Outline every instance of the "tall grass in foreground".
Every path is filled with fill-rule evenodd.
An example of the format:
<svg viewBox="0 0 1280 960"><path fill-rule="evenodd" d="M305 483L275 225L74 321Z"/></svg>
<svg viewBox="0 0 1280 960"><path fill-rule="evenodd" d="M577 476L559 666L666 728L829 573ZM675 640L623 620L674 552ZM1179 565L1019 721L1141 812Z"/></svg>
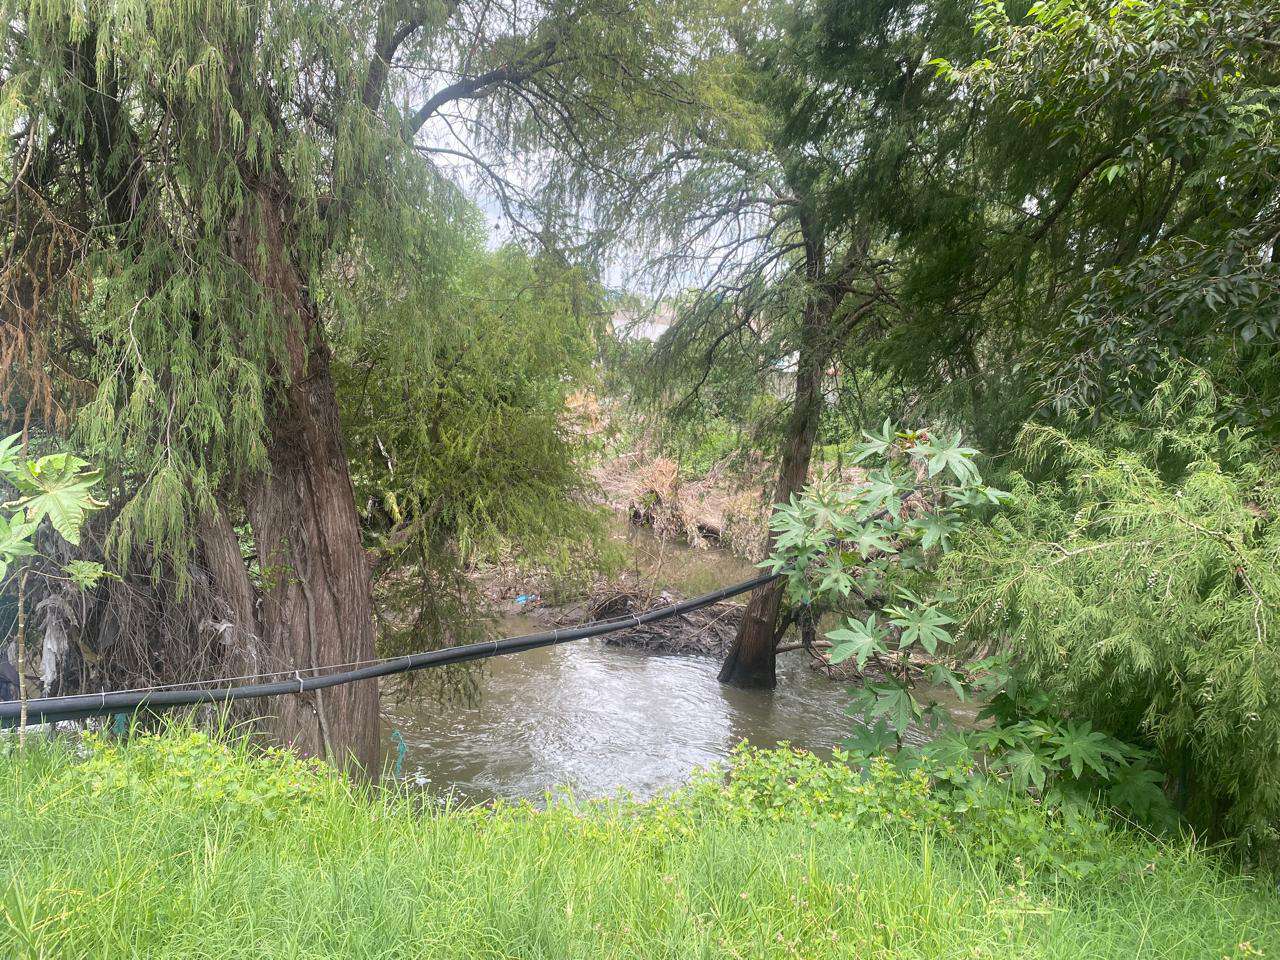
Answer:
<svg viewBox="0 0 1280 960"><path fill-rule="evenodd" d="M1088 871L1032 862L965 824L931 819L921 795L883 771L867 782L811 759L764 752L738 755L728 786L707 777L678 797L641 805L441 810L410 798L369 795L316 766L179 731L160 738L140 737L122 747L100 744L80 758L64 745L0 751L0 958L220 958L674 958L1163 958L1280 957L1280 899L1259 881L1229 876L1201 852L1090 826L1082 851L1095 862ZM1075 829L1046 817L1045 849L1072 850L1058 841Z"/></svg>

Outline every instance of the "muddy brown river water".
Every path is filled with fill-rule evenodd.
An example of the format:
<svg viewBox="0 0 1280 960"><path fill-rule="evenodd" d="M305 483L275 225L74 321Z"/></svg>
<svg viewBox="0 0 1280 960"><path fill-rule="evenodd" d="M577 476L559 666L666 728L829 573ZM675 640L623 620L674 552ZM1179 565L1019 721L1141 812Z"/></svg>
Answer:
<svg viewBox="0 0 1280 960"><path fill-rule="evenodd" d="M402 775L441 794L452 792L471 800L505 797L539 798L560 785L583 797L607 796L623 790L642 796L683 783L692 769L722 759L741 740L769 747L785 741L826 753L846 735L851 721L842 713L846 697L841 686L815 674L793 653L781 661L778 689L772 692L741 691L721 685L716 678L717 662L707 658L652 654L589 640L492 659L481 681L478 702L469 707L398 703L391 708L391 722L407 743Z"/></svg>
<svg viewBox="0 0 1280 960"><path fill-rule="evenodd" d="M845 715L846 687L811 669L803 651L780 656L778 686L773 692L737 690L717 682L718 661L711 658L647 653L594 639L485 660L474 704L442 704L432 699L386 698L385 746L391 762L402 751L401 777L437 793L475 802L499 797L541 799L550 791L565 788L581 798L611 796L623 791L642 797L681 784L694 768L722 760L741 741L768 748L786 742L826 755L848 734L852 721ZM665 585L690 595L753 576L753 567L722 552L661 544L640 532L623 532L635 562ZM502 623L506 634L527 633L543 628L532 618L511 616Z"/></svg>

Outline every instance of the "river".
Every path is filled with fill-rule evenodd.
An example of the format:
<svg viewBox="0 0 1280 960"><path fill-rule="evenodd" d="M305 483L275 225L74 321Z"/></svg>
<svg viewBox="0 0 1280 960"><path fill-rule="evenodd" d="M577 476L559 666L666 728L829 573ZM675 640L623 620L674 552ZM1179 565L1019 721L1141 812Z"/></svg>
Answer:
<svg viewBox="0 0 1280 960"><path fill-rule="evenodd" d="M653 654L588 640L488 660L475 705L461 707L428 702L393 703L389 719L408 747L401 775L438 793L453 793L470 800L509 797L539 798L560 785L585 798L611 795L622 789L642 797L683 782L693 768L721 759L741 740L768 747L786 741L825 753L846 735L851 721L841 713L846 699L841 688L806 667L802 652L783 655L778 687L774 692L744 691L723 686L716 680L717 662L709 658Z"/></svg>
<svg viewBox="0 0 1280 960"><path fill-rule="evenodd" d="M785 741L825 755L847 735L852 721L843 712L849 698L844 687L812 669L803 651L781 654L776 691L743 691L717 682L718 661L706 657L654 654L589 640L484 660L474 704L443 704L431 699L388 696L384 705L386 754L394 760L404 743L400 776L435 793L477 802L499 797L539 799L561 787L582 798L609 796L624 791L641 798L682 783L693 769L722 759L741 741L769 748ZM620 532L637 567L668 587L689 595L752 576L754 568L724 552L661 544L642 531ZM528 633L543 627L531 617L509 616L503 620L504 633Z"/></svg>

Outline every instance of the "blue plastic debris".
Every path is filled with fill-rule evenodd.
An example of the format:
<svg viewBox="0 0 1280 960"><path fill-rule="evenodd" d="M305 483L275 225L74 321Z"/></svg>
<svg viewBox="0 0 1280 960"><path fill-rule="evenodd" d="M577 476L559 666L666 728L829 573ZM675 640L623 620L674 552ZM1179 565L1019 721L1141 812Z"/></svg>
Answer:
<svg viewBox="0 0 1280 960"><path fill-rule="evenodd" d="M397 779L401 776L404 762L407 752L407 744L403 736L399 730L393 730L392 735L392 739L396 746L397 753L393 773L393 778Z"/></svg>

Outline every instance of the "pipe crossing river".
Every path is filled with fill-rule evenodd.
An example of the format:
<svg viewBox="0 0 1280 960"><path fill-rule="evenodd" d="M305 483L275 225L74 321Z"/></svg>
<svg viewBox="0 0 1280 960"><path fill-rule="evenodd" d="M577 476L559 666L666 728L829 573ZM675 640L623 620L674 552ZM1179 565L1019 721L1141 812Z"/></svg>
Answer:
<svg viewBox="0 0 1280 960"><path fill-rule="evenodd" d="M776 574L756 577L703 595L634 615L578 626L436 650L377 661L354 669L336 671L318 676L301 676L313 668L303 667L290 679L265 683L127 691L105 691L101 693L0 702L0 727L12 727L24 721L30 724L89 718L145 709L152 710L186 706L228 703L240 700L300 693L438 666L480 660L604 635L685 613L743 594L776 579Z"/></svg>

